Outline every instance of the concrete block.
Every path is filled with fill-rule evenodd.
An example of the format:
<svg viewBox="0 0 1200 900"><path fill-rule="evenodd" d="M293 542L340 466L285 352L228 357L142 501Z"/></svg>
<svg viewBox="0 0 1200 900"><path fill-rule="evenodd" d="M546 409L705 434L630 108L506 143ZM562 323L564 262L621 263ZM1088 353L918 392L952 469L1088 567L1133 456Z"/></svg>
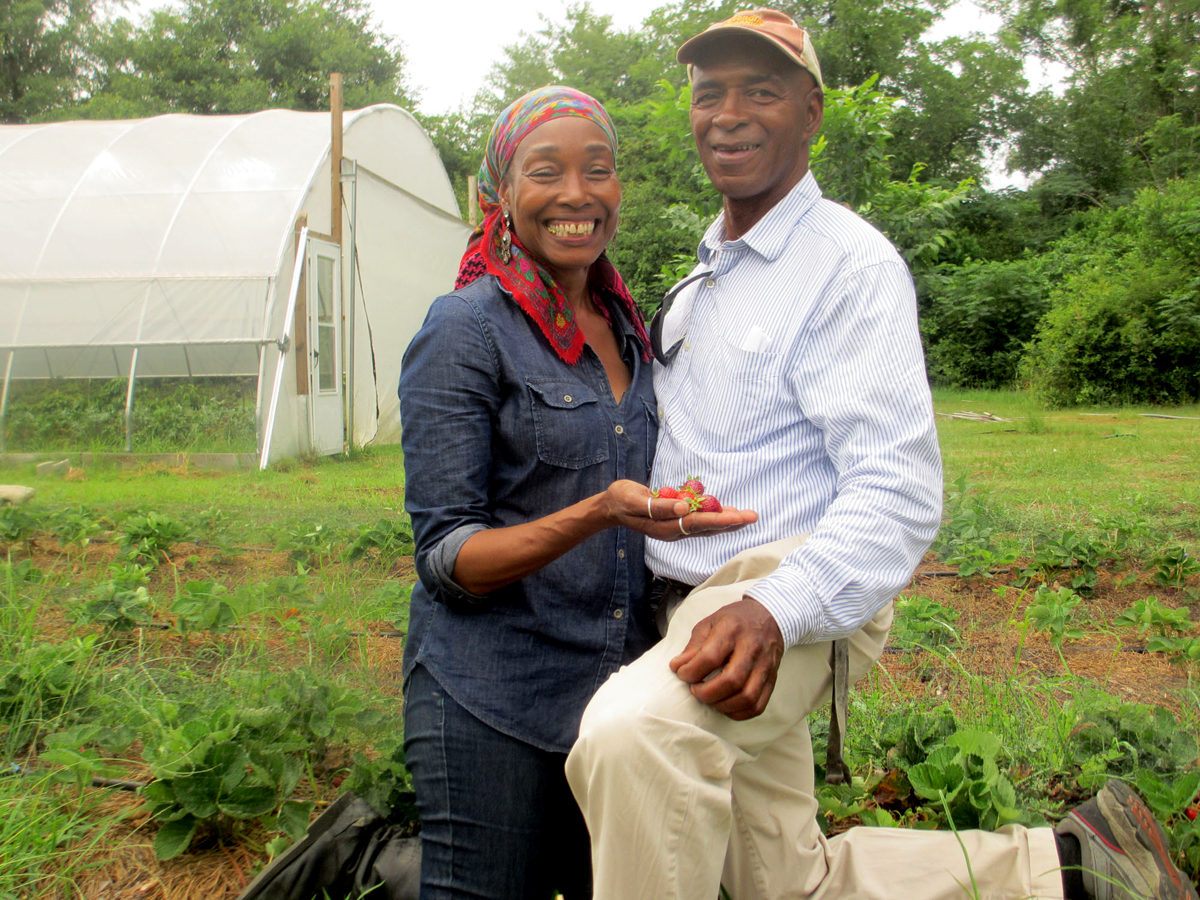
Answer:
<svg viewBox="0 0 1200 900"><path fill-rule="evenodd" d="M70 470L70 459L63 459L56 461L48 461L37 464L35 473L39 476L63 476Z"/></svg>

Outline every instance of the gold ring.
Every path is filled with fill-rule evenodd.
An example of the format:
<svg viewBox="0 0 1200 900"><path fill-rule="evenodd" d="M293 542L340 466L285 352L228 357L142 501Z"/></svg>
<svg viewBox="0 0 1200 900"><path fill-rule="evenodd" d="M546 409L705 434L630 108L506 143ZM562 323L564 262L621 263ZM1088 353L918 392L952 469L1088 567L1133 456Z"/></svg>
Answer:
<svg viewBox="0 0 1200 900"><path fill-rule="evenodd" d="M692 534L686 530L683 525L683 517L679 517L678 524L681 534L686 535Z"/></svg>

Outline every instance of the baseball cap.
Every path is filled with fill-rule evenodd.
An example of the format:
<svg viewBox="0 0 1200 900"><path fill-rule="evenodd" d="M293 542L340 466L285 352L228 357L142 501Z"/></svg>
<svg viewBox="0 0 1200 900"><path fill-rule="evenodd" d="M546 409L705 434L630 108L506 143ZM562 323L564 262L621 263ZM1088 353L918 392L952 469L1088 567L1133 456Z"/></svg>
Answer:
<svg viewBox="0 0 1200 900"><path fill-rule="evenodd" d="M754 35L768 41L812 75L820 88L824 88L819 62L808 34L784 13L769 8L759 8L740 12L725 20L709 26L706 30L683 43L677 51L677 61L688 65L689 80L695 59L701 49L718 42L728 35L739 33Z"/></svg>

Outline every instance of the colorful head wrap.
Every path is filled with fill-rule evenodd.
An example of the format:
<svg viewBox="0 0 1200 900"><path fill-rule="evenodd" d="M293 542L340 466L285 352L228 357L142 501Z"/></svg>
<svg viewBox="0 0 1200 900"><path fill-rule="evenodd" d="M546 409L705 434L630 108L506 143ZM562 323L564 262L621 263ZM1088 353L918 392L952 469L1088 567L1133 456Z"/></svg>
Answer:
<svg viewBox="0 0 1200 900"><path fill-rule="evenodd" d="M539 261L529 255L515 234L511 234L511 261L505 264L499 255L500 239L506 228L501 219L499 188L521 141L538 126L553 119L571 116L585 118L597 124L609 138L615 159L617 147L616 131L608 114L599 101L579 91L561 86L547 86L530 92L513 102L499 115L492 128L478 178L478 198L485 220L472 236L463 257L455 287L460 288L485 274L494 274L524 312L532 318L558 354L568 364L576 363L586 342L574 321L573 310L551 275ZM603 253L588 273L592 290L612 300L625 312L642 344L643 359L650 361L649 341L642 318L616 269ZM598 302L597 307L606 317L610 314L606 303Z"/></svg>

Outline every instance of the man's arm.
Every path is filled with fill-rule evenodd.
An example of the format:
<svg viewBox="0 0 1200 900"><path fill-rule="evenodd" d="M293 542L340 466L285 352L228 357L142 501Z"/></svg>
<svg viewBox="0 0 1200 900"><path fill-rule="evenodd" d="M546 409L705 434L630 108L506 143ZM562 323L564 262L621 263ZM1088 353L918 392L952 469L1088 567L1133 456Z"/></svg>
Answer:
<svg viewBox="0 0 1200 900"><path fill-rule="evenodd" d="M903 587L936 533L941 513L942 476L936 434L916 320L915 299L907 269L898 261L873 265L849 277L821 315L788 382L806 417L825 433L825 453L837 472L837 494L805 544L786 557L776 572L756 584L748 596L699 622L686 649L670 663L699 699L735 719L751 718L765 709L785 647L849 636L871 618Z"/></svg>

